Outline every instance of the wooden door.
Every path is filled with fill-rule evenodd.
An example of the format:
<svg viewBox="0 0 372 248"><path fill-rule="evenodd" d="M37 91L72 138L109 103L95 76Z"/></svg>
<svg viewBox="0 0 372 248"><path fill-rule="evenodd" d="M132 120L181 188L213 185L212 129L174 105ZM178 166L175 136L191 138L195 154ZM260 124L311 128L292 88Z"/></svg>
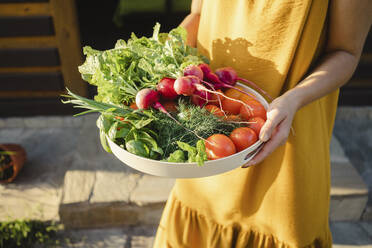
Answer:
<svg viewBox="0 0 372 248"><path fill-rule="evenodd" d="M74 0L8 0L0 2L0 116L58 115L72 112L71 106L61 104L60 97L66 87L83 96L87 96L87 85L82 80L77 68L82 62L82 53L78 27L78 22Z"/></svg>

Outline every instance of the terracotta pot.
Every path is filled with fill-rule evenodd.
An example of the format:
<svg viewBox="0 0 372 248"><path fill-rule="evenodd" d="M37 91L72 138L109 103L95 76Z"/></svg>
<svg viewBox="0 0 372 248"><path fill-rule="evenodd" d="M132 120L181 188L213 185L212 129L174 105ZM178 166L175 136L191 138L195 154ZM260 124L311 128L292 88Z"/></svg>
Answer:
<svg viewBox="0 0 372 248"><path fill-rule="evenodd" d="M0 149L4 151L14 152L16 154L9 155L11 160L11 161L8 166L5 167L8 168L11 166L13 167L13 175L9 178L5 180L0 180L0 183L7 183L11 182L15 179L19 172L22 168L26 159L26 153L24 149L24 148L19 145L15 144L0 144Z"/></svg>

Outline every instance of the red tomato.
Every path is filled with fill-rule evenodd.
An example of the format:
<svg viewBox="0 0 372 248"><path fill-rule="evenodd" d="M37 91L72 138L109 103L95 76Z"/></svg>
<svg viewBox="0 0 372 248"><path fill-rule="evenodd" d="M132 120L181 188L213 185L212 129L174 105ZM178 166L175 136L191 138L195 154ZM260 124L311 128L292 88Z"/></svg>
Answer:
<svg viewBox="0 0 372 248"><path fill-rule="evenodd" d="M169 112L178 112L177 108L177 104L175 102L171 101L167 101L167 102L162 103L163 107Z"/></svg>
<svg viewBox="0 0 372 248"><path fill-rule="evenodd" d="M207 156L209 160L213 160L229 156L237 152L235 146L233 142L230 138L223 134L215 134L209 137L208 137L205 143L206 150Z"/></svg>
<svg viewBox="0 0 372 248"><path fill-rule="evenodd" d="M214 105L209 104L204 107L204 108L208 111L215 115L215 116L219 116L220 117L224 116L223 111L222 113L221 109Z"/></svg>
<svg viewBox="0 0 372 248"><path fill-rule="evenodd" d="M257 100L252 96L250 96L245 94L241 94L240 99L242 101L246 103L252 100Z"/></svg>
<svg viewBox="0 0 372 248"><path fill-rule="evenodd" d="M215 91L222 93L220 94L215 94L209 93L207 94L210 94L210 99L208 100L208 104L212 104L218 106L219 106L219 100L217 99L220 99L221 103L224 99L224 96L222 95L221 94L223 94L223 92L219 89Z"/></svg>
<svg viewBox="0 0 372 248"><path fill-rule="evenodd" d="M241 121L241 118L237 115L229 115L225 117L225 120L228 121Z"/></svg>
<svg viewBox="0 0 372 248"><path fill-rule="evenodd" d="M258 140L257 134L251 128L245 127L241 127L233 130L230 135L230 138L234 144L238 152L243 150L249 147L253 144Z"/></svg>
<svg viewBox="0 0 372 248"><path fill-rule="evenodd" d="M242 96L240 95L244 95L244 94L237 90L232 88L231 88L227 90L223 93L227 96L231 98L238 99ZM237 88L244 91L244 88L240 86L234 86Z"/></svg>
<svg viewBox="0 0 372 248"><path fill-rule="evenodd" d="M265 120L260 117L254 117L250 119L249 118L248 122L253 122L249 124L248 123L248 127L254 130L258 137L260 133L260 131L265 122Z"/></svg>
<svg viewBox="0 0 372 248"><path fill-rule="evenodd" d="M266 110L263 105L259 102L255 100L251 100L245 103L248 105L248 106L242 105L240 109L240 115L241 115L243 119L248 120L253 117L260 117L266 121Z"/></svg>
<svg viewBox="0 0 372 248"><path fill-rule="evenodd" d="M240 109L242 105L240 102L231 100L226 98L222 101L222 109L228 113L231 114L235 115L240 113Z"/></svg>

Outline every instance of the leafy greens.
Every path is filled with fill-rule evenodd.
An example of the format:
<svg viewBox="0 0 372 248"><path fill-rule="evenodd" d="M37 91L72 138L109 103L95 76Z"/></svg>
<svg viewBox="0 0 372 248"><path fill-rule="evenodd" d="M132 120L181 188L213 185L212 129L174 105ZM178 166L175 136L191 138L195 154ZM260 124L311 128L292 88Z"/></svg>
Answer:
<svg viewBox="0 0 372 248"><path fill-rule="evenodd" d="M94 97L96 101L115 104L129 104L134 101L137 92L144 88L155 88L158 82L164 77L176 78L182 75L182 70L187 66L192 64L196 65L207 61L205 57L198 55L196 49L186 45L186 30L180 26L167 33L160 33L160 24L156 23L153 34L151 38L144 37L138 38L134 33L126 43L124 40L118 40L114 48L109 50L99 51L87 46L83 50L86 56L86 60L83 65L79 66L79 71L82 75L82 78L91 84L97 86L98 95Z"/></svg>

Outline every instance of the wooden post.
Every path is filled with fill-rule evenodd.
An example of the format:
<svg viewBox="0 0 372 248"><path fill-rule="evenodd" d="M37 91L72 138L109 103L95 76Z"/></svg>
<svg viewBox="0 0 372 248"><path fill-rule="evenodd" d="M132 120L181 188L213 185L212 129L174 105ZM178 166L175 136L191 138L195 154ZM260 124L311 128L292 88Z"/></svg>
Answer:
<svg viewBox="0 0 372 248"><path fill-rule="evenodd" d="M80 41L79 28L77 17L77 13L75 4L75 0L50 0L51 13L52 13L55 32L61 63L62 73L64 78L65 86L69 88L73 92L82 96L87 96L87 83L83 81L77 67L82 64L82 50Z"/></svg>

